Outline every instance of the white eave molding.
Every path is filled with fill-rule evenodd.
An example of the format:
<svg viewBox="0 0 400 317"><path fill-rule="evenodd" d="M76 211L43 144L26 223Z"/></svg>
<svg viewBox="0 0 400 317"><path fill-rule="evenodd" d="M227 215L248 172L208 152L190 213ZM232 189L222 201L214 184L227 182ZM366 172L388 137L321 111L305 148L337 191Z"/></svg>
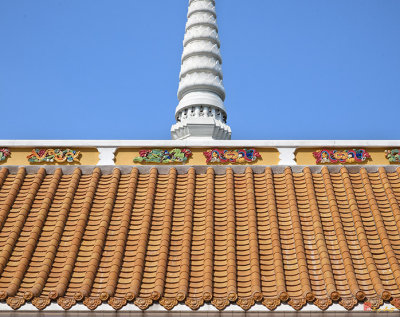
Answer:
<svg viewBox="0 0 400 317"><path fill-rule="evenodd" d="M82 148L86 147L91 148L157 148L185 147L198 148L208 148L212 147L233 148L245 147L266 148L316 148L321 147L348 148L352 147L363 148L371 148L400 147L400 140L204 140L189 139L185 140L0 140L0 147L73 147Z"/></svg>

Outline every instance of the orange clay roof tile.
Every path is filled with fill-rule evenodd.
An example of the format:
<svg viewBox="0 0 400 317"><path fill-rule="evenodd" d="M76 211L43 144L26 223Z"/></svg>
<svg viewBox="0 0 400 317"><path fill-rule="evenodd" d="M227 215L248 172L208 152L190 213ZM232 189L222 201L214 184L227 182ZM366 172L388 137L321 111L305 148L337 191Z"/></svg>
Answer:
<svg viewBox="0 0 400 317"><path fill-rule="evenodd" d="M136 167L127 172L116 168L109 173L97 168L85 175L78 167L68 174L58 167L50 172L41 167L33 174L22 167L16 171L5 168L0 169L0 299L16 310L28 301L41 311L54 301L67 310L80 301L93 311L104 301L118 311L130 301L144 310L157 301L169 311L181 302L196 310L207 301L222 310L232 302L247 311L258 301L272 311L284 301L298 311L309 302L324 310L335 302L350 310L360 301L367 299L375 309L387 300L400 309L400 177L398 172L381 167L374 173L362 168L355 170L322 167L318 173L307 167L295 173L289 168L275 172L270 168L256 171L249 167L236 174L232 168L209 167L201 173L192 167L183 174L172 168L164 175L155 168L143 173Z"/></svg>

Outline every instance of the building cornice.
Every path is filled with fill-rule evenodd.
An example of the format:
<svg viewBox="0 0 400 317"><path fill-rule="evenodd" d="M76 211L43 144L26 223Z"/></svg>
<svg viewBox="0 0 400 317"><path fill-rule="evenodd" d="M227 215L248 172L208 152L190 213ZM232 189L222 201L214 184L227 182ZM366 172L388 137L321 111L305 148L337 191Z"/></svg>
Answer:
<svg viewBox="0 0 400 317"><path fill-rule="evenodd" d="M211 140L203 139L199 140L193 139L186 140L0 140L0 146L9 147L99 147L103 147L107 148L111 147L124 148L149 147L147 148L162 147L190 147L194 148L215 147L255 147L288 148L301 148L332 147L366 147L370 148L391 147L400 147L400 140Z"/></svg>

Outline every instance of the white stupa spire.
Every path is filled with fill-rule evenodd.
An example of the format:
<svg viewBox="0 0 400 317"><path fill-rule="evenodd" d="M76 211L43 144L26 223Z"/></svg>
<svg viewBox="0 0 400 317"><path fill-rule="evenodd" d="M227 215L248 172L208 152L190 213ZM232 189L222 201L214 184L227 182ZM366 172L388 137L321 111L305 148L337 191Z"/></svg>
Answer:
<svg viewBox="0 0 400 317"><path fill-rule="evenodd" d="M226 140L231 138L231 128L226 124L227 114L224 106L225 92L223 84L222 61L219 49L220 45L214 0L189 0L188 17L183 45L182 61L178 94L179 104L176 109L175 117L177 122L171 128L172 139L205 138Z"/></svg>

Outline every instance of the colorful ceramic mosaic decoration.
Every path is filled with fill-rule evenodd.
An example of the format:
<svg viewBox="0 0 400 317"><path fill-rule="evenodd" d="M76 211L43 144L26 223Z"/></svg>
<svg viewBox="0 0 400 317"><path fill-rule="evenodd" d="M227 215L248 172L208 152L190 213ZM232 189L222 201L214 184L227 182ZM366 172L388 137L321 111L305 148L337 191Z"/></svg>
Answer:
<svg viewBox="0 0 400 317"><path fill-rule="evenodd" d="M159 149L154 149L152 150L141 150L139 153L140 157L134 158L133 162L156 163L161 163L165 164L172 163L185 163L192 154L192 152L188 149L175 149L171 150Z"/></svg>
<svg viewBox="0 0 400 317"><path fill-rule="evenodd" d="M11 153L8 148L0 148L0 161L3 161L7 159L11 154Z"/></svg>
<svg viewBox="0 0 400 317"><path fill-rule="evenodd" d="M391 150L385 150L385 155L389 162L394 163L399 163L400 161L400 150L398 149L393 149Z"/></svg>
<svg viewBox="0 0 400 317"><path fill-rule="evenodd" d="M203 152L203 153L206 158L206 163L245 163L254 162L262 156L254 149L236 149L232 150L222 149L214 149Z"/></svg>
<svg viewBox="0 0 400 317"><path fill-rule="evenodd" d="M33 149L31 154L27 157L29 162L35 163L46 162L66 162L70 163L75 162L79 162L79 158L80 152L75 150L67 149L61 150L63 149Z"/></svg>
<svg viewBox="0 0 400 317"><path fill-rule="evenodd" d="M342 150L328 149L324 149L312 153L316 159L316 164L343 163L360 163L365 161L370 158L370 154L364 149Z"/></svg>

